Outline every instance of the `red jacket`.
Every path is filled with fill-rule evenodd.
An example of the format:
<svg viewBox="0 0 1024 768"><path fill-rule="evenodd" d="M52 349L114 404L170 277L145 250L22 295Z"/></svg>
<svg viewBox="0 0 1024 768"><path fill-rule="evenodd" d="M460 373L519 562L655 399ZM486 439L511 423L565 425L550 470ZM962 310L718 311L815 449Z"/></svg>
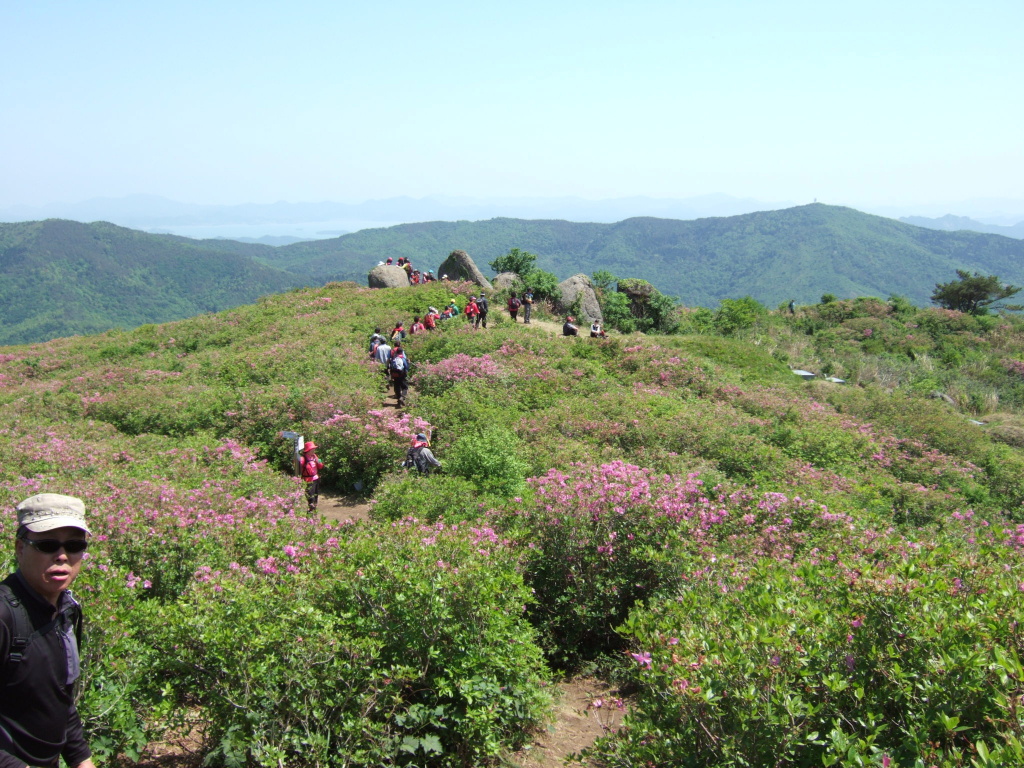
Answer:
<svg viewBox="0 0 1024 768"><path fill-rule="evenodd" d="M299 463L301 475L305 482L312 482L319 479L319 473L324 467L323 462L313 453L309 457L303 456L299 458Z"/></svg>

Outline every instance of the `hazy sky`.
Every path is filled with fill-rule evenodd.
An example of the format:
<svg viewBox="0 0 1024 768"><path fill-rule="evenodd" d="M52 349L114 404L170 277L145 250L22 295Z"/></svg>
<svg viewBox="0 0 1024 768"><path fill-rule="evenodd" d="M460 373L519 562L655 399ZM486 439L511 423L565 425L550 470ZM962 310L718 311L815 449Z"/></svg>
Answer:
<svg viewBox="0 0 1024 768"><path fill-rule="evenodd" d="M145 192L193 203L356 201L397 196L686 197L715 193L763 199L861 206L1004 197L1024 199L1024 43L1024 4L1021 0L808 2L789 0L518 2L307 1L89 2L0 0L0 206L65 202Z"/></svg>

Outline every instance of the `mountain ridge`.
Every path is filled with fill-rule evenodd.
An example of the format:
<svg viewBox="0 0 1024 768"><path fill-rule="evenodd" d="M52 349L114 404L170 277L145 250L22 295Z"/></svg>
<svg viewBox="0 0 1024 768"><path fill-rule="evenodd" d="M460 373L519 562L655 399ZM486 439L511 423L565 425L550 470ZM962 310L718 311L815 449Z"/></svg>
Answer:
<svg viewBox="0 0 1024 768"><path fill-rule="evenodd" d="M927 229L851 209L816 203L782 210L689 220L636 217L613 223L497 218L484 221L438 221L364 230L334 238L278 246L221 239L193 239L175 235L156 235L101 222L86 224L61 220L0 225L0 343L13 344L177 319L248 303L261 296L303 285L349 280L365 286L368 271L388 256L410 258L419 269L436 269L454 249L467 250L481 269L513 247L536 253L538 267L561 278L605 269L620 278L641 278L689 306L715 306L723 299L750 296L771 307L790 300L815 304L825 292L844 298L901 295L920 305L928 304L935 284L953 279L957 268L996 275L1008 282L1024 285L1024 242L999 235Z"/></svg>

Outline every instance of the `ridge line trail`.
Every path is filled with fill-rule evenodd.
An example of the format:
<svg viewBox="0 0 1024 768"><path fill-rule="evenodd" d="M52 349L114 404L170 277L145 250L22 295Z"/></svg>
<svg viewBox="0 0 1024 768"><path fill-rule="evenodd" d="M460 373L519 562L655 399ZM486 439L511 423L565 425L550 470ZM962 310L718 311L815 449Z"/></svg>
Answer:
<svg viewBox="0 0 1024 768"><path fill-rule="evenodd" d="M599 712L591 707L595 700L602 699L607 702L622 695L605 682L593 677L580 677L555 683L555 700L552 722L536 734L529 746L510 756L509 765L519 768L564 768L568 756L592 745L597 738L617 730L621 723L624 712L606 707ZM363 522L368 521L370 505L360 494L340 495L333 493L321 493L319 511L329 520ZM562 323L532 318L530 329L561 336ZM395 407L394 391L388 391L385 401L385 407Z"/></svg>

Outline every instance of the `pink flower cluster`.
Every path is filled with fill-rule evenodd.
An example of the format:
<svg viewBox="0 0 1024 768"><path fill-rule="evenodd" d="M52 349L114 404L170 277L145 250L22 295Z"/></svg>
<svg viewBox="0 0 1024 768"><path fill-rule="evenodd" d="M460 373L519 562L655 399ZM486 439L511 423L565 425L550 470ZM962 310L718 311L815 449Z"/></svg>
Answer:
<svg viewBox="0 0 1024 768"><path fill-rule="evenodd" d="M504 370L488 355L474 357L460 353L433 364L427 363L420 364L415 373L414 382L420 391L431 394L437 394L450 388L460 382L470 380L496 380L504 375Z"/></svg>

